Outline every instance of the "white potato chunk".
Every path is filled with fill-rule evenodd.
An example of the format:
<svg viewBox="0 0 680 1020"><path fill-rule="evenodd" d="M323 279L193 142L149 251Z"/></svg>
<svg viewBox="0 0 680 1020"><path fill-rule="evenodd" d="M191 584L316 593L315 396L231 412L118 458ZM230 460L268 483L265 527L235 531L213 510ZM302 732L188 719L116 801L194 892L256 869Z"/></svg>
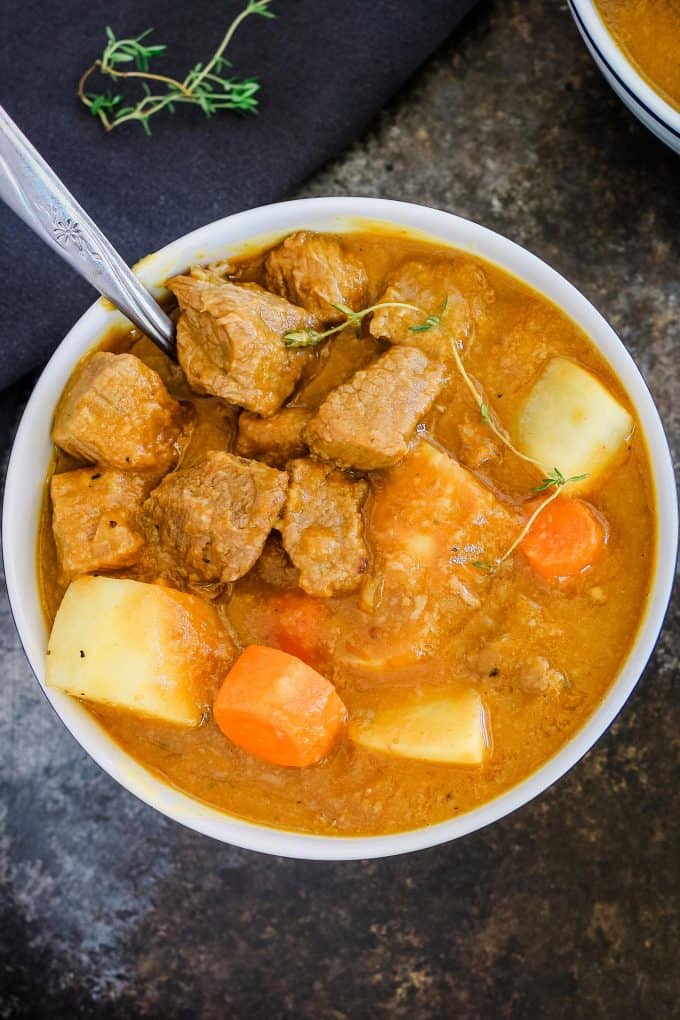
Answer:
<svg viewBox="0 0 680 1020"><path fill-rule="evenodd" d="M614 462L635 427L632 417L602 384L589 372L568 359L558 357L550 361L533 387L518 414L517 441L522 452L537 460L549 471L556 467L567 477L587 474L588 478L572 488L587 489L599 474Z"/></svg>
<svg viewBox="0 0 680 1020"><path fill-rule="evenodd" d="M178 725L196 726L235 656L235 647L221 625L215 609L200 598L171 589L126 579L86 576L71 582L57 613L49 640L46 676L48 685L81 699L113 706Z"/></svg>
<svg viewBox="0 0 680 1020"><path fill-rule="evenodd" d="M418 700L410 700L381 709L370 718L353 720L349 727L349 736L360 746L395 756L455 765L480 765L484 760L489 747L488 722L481 698L475 690L468 690L457 694L444 695Z"/></svg>

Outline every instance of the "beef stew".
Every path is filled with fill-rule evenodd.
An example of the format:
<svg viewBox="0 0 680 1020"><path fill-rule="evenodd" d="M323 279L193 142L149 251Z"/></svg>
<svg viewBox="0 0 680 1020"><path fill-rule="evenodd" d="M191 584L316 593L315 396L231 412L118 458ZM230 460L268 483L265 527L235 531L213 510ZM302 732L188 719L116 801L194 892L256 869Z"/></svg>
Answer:
<svg viewBox="0 0 680 1020"><path fill-rule="evenodd" d="M676 109L680 111L680 4L675 0L595 0L603 21L616 42L637 70L663 99Z"/></svg>
<svg viewBox="0 0 680 1020"><path fill-rule="evenodd" d="M179 367L172 365L133 330L113 335L77 369L67 391L86 386L94 359L136 358L169 393L131 407L126 427L143 436L159 405L170 413L159 426L168 455L125 467L106 448L94 414L87 449L59 446L65 432L55 427L55 466L41 524L39 567L46 614L51 626L47 682L81 698L101 724L132 756L173 785L228 812L278 827L327 834L380 834L431 824L481 804L523 779L552 756L592 713L620 669L643 616L656 550L653 486L644 439L623 389L586 335L550 301L495 266L460 251L388 231L335 236L304 233L220 266L195 268L169 284L179 301Z"/></svg>

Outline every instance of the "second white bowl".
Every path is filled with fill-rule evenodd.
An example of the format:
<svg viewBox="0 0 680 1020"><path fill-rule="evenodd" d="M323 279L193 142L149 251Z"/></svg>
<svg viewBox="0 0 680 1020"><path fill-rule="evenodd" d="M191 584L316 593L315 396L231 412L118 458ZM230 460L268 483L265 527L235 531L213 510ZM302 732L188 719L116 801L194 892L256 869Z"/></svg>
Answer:
<svg viewBox="0 0 680 1020"><path fill-rule="evenodd" d="M593 58L610 85L625 104L643 124L674 151L680 153L680 113L662 98L639 73L613 38L602 19L594 0L568 0L570 9L577 26ZM680 50L680 38L677 44Z"/></svg>

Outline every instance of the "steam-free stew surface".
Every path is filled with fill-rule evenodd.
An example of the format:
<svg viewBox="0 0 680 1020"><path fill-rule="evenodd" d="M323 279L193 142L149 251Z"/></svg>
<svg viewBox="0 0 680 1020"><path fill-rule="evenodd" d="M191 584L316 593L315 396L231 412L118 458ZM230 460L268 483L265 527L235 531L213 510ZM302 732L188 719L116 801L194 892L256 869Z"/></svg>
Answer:
<svg viewBox="0 0 680 1020"><path fill-rule="evenodd" d="M328 758L308 768L277 767L258 760L227 740L210 715L198 728L181 728L111 708L90 706L93 715L133 757L177 787L228 812L283 828L330 834L379 834L434 823L483 803L522 780L554 754L593 712L625 659L643 614L654 556L655 528L650 472L643 437L637 426L614 464L584 497L602 525L607 545L593 566L568 581L553 583L536 573L518 550L494 573L477 572L471 604L442 592L435 654L410 661L402 646L413 623L413 599L401 621L397 605L387 626L377 623L358 591L314 599L300 592L274 532L259 563L214 601L242 644L281 645L308 661L335 685L353 724L405 700L478 692L485 710L488 746L482 765L448 765L385 754L360 745L345 733ZM474 316L474 336L465 343L465 365L503 426L512 431L521 404L550 358L565 357L590 371L631 414L632 409L622 388L583 332L548 300L499 269L455 250L437 247L396 232L345 234L343 244L367 266L369 303L380 299L390 273L413 256L433 274L452 273ZM423 438L470 470L499 500L508 517L507 534L515 535L525 521L542 474L502 445L483 420L468 387L447 358L448 381L409 444ZM290 402L313 410L329 388L385 348L368 335L366 320L362 340L345 331L331 354L317 350ZM193 396L180 381L183 399L195 404L199 418L182 463L196 461L206 449L232 444L236 414L217 398ZM40 572L46 615L52 621L64 591L52 539L50 507L46 500L40 543ZM373 517L399 480L387 470L367 473L371 492L363 514L374 569L380 554L372 540ZM129 350L140 338L131 333L107 336L104 347L117 351ZM427 478L404 515L428 514ZM240 277L261 280L261 257L254 255L240 264ZM432 594L432 578L408 581L423 598ZM117 576L151 580L138 565L113 572ZM55 470L73 469L75 461L58 452ZM136 349L157 365L157 354Z"/></svg>
<svg viewBox="0 0 680 1020"><path fill-rule="evenodd" d="M680 110L680 4L675 0L596 0L604 21L616 41L649 84L670 104Z"/></svg>

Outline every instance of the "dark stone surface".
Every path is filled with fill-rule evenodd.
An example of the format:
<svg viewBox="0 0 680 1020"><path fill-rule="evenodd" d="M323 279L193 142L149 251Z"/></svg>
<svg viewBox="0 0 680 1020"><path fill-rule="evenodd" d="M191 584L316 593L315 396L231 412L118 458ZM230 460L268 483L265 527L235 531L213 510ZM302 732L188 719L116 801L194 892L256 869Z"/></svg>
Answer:
<svg viewBox="0 0 680 1020"><path fill-rule="evenodd" d="M677 602L643 681L611 730L578 767L538 800L492 828L450 845L391 861L313 864L269 858L221 846L165 820L120 789L85 756L44 702L24 660L4 600L1 619L0 756L3 790L0 824L0 1017L335 1018L672 1017L678 1002L678 708L671 689L678 676L680 622ZM613 323L641 366L678 449L678 352L680 305L679 161L636 122L613 96L586 54L564 4L555 0L501 0L482 6L352 150L309 182L300 194L376 194L440 206L489 224L544 257L583 290ZM5 445L30 385L24 382L2 396L0 421Z"/></svg>

